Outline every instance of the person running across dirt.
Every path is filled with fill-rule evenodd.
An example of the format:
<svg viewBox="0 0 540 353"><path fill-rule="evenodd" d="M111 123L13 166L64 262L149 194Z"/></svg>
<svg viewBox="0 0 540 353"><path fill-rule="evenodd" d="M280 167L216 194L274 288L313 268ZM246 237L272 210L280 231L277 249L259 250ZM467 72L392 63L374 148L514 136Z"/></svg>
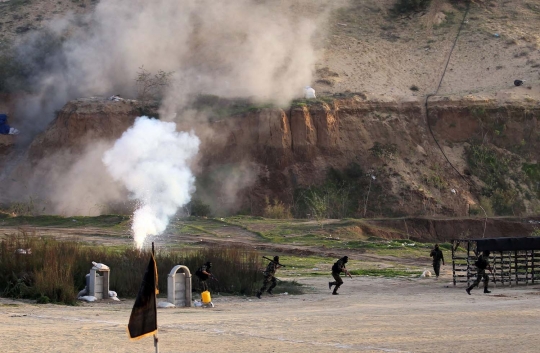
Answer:
<svg viewBox="0 0 540 353"><path fill-rule="evenodd" d="M212 264L209 260L206 263L199 267L195 273L199 280L200 288L201 292L206 291L208 291L208 286L207 281L208 279L213 277L213 276L210 270L211 270Z"/></svg>
<svg viewBox="0 0 540 353"><path fill-rule="evenodd" d="M439 247L439 244L435 244L434 249L431 250L430 257L433 257L433 268L437 279L439 277L441 262L442 261L443 266L444 264L444 257L442 252Z"/></svg>
<svg viewBox="0 0 540 353"><path fill-rule="evenodd" d="M333 291L332 294L334 295L338 295L337 291L342 284L344 283L341 277L341 273L343 272L347 275L352 278L351 274L348 271L345 266L348 261L348 256L344 256L338 260L332 267L332 275L335 280L334 282L329 282L329 289L332 289L332 286L335 286Z"/></svg>
<svg viewBox="0 0 540 353"><path fill-rule="evenodd" d="M477 279L473 283L473 284L466 289L467 294L471 295L471 291L474 287L479 285L480 282L483 278L484 282L484 293L492 293L488 289L489 277L486 272L486 268L490 268L489 263L489 259L490 251L483 251L482 255L479 255L477 260L475 261L475 265L477 269Z"/></svg>
<svg viewBox="0 0 540 353"><path fill-rule="evenodd" d="M268 294L272 295L272 289L277 286L277 281L275 277L276 270L282 267L279 263L279 256L274 256L273 261L269 262L264 273L264 278L263 285L257 293L256 295L260 300L262 294L266 289L269 283L271 284L267 291Z"/></svg>

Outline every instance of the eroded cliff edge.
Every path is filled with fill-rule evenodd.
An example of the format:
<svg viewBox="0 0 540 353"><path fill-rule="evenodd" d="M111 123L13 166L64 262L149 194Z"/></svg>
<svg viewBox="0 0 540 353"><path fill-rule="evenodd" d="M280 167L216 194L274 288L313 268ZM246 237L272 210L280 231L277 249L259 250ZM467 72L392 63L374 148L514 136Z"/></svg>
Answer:
<svg viewBox="0 0 540 353"><path fill-rule="evenodd" d="M207 114L190 114L196 118L176 120L179 129L193 129L202 140L201 151L194 167L199 180L197 197L210 204L217 213L229 213L241 210L261 215L268 201L279 200L293 208L298 206L298 191L314 186L329 185L347 199L349 216L363 217L414 216L463 216L479 212L478 203L493 214L522 215L538 213L540 190L537 161L540 153L540 132L538 124L540 105L537 101L508 102L468 97L431 97L428 107L429 118L426 122L424 102L414 101L404 102L367 100L361 94L341 98L318 100L298 101L286 109L249 107L230 116L209 119ZM48 129L34 140L27 153L28 161L34 164L66 151L73 158L97 141L115 141L142 114L137 102L128 100L116 102L93 98L74 100L65 105Z"/></svg>

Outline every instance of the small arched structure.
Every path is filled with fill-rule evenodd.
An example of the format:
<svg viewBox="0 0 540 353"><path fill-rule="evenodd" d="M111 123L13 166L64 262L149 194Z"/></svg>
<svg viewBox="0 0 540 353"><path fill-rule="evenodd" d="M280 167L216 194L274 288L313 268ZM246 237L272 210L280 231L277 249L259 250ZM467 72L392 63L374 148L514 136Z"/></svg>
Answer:
<svg viewBox="0 0 540 353"><path fill-rule="evenodd" d="M168 299L167 301L173 304L177 307L190 307L192 304L192 277L189 268L185 266L181 265L176 265L170 272L168 276L168 284L167 288L168 292Z"/></svg>

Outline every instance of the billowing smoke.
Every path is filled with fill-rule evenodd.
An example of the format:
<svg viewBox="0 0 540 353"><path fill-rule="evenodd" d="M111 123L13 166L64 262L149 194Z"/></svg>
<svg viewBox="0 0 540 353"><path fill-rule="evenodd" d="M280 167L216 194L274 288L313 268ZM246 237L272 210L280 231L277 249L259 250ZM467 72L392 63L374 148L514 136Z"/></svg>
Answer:
<svg viewBox="0 0 540 353"><path fill-rule="evenodd" d="M139 202L139 208L135 211L132 227L135 242L140 249L147 235L160 235L166 228L170 219L177 211L181 207L189 202L194 191L195 178L190 169L189 163L198 152L200 141L193 133L177 132L175 123L162 121L145 117L138 117L131 128L126 131L116 142L113 147L104 154L103 161L114 179L122 182L131 194L131 197Z"/></svg>
<svg viewBox="0 0 540 353"><path fill-rule="evenodd" d="M25 115L25 119L33 121L28 127L44 126L53 118L53 112L61 107L69 99L93 95L109 96L113 94L135 97L134 80L140 66L153 73L159 70L174 72L173 89L168 92L165 108L168 112L189 101L189 97L200 93L231 97L250 97L255 99L283 103L302 93L302 88L310 84L316 56L313 43L318 27L329 11L328 1L298 0L287 2L252 0L153 0L103 0L97 4L94 12L84 17L68 17L61 21L56 21L47 29L32 35L17 49L17 60L23 63L29 78L25 84L30 85L35 93L34 97L27 97L19 107L20 115Z"/></svg>
<svg viewBox="0 0 540 353"><path fill-rule="evenodd" d="M74 15L61 20L56 20L46 29L31 35L14 51L18 55L12 62L20 62L25 66L23 85L31 87L32 93L23 97L10 123L21 130L20 142L25 138L29 142L53 120L55 114L68 100L81 97L120 95L128 98L137 96L135 81L140 66L152 73L161 70L172 73L172 85L163 95L163 101L160 111L165 118L177 115L176 123L184 118L182 111L198 94L211 94L223 97L240 97L282 104L301 94L303 87L310 84L317 55L314 42L321 42L320 32L335 1L325 0L298 0L284 1L262 0L102 0L96 5L93 12L85 16ZM63 205L76 204L78 198L58 195ZM93 205L111 201L108 193L103 198L92 200ZM85 190L81 182L65 181ZM36 192L29 190L16 194L20 197ZM63 175L51 181L61 186ZM94 168L104 168L95 163ZM121 202L120 198L112 201Z"/></svg>

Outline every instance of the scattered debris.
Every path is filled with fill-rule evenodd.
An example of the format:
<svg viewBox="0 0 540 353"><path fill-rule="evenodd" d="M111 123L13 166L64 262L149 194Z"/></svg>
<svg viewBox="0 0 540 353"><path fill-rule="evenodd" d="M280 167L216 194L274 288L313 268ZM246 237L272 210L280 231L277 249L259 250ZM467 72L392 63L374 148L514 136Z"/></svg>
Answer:
<svg viewBox="0 0 540 353"><path fill-rule="evenodd" d="M124 99L118 95L114 95L108 98L108 99L112 101L118 102L119 101L123 101Z"/></svg>
<svg viewBox="0 0 540 353"><path fill-rule="evenodd" d="M89 302L93 302L97 300L98 299L94 296L81 296L83 297L78 297L78 300L81 300Z"/></svg>

